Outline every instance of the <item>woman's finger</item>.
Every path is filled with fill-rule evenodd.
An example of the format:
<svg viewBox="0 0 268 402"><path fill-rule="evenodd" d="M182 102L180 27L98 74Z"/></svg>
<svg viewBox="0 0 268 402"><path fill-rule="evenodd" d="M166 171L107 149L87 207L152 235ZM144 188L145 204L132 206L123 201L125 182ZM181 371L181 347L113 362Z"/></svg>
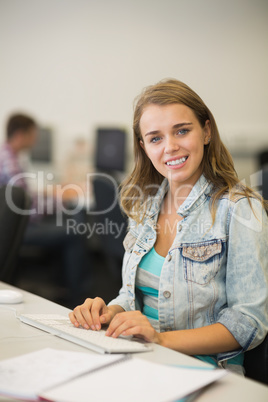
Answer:
<svg viewBox="0 0 268 402"><path fill-rule="evenodd" d="M129 328L130 328L137 325L142 321L144 316L138 311L134 311L132 312L128 312L117 314L115 316L111 322L106 332L106 335L109 336L117 337L123 332Z"/></svg>
<svg viewBox="0 0 268 402"><path fill-rule="evenodd" d="M92 319L91 314L90 312L93 301L92 299L86 299L86 300L83 304L76 307L73 311L73 316L78 323L85 328L88 329L91 327L92 323Z"/></svg>
<svg viewBox="0 0 268 402"><path fill-rule="evenodd" d="M101 327L100 316L104 313L102 312L106 312L107 307L103 299L96 297L93 301L91 309L92 323L91 327L94 331L95 329L97 330L101 329Z"/></svg>

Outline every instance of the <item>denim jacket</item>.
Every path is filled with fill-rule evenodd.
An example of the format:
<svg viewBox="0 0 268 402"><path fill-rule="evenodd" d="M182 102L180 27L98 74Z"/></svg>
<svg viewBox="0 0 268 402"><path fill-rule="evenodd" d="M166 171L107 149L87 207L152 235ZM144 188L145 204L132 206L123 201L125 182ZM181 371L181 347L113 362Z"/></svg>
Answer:
<svg viewBox="0 0 268 402"><path fill-rule="evenodd" d="M242 352L257 346L265 338L268 328L268 226L266 213L257 199L251 198L253 212L246 197L237 195L233 197L224 196L218 201L215 221L213 225L210 209L210 195L212 187L202 175L176 213L183 218L177 225L177 232L173 243L169 250L162 268L159 286L158 308L159 312L159 332L202 327L215 323L221 323L230 331L241 346L239 350L218 354L218 363L234 357ZM134 220L130 220L128 233L124 241L125 252L122 271L123 283L118 297L109 304L117 304L127 311L141 309L138 298L135 294L135 279L137 268L143 256L153 247L156 240L156 225L161 205L168 188L167 180L165 178L154 198L142 224L137 224Z"/></svg>

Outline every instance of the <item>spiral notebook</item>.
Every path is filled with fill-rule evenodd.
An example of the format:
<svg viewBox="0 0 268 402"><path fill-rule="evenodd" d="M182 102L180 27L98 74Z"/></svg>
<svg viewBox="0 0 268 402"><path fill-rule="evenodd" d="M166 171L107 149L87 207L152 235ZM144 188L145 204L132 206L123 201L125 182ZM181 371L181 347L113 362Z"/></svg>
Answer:
<svg viewBox="0 0 268 402"><path fill-rule="evenodd" d="M42 400L63 402L87 402L91 400L98 402L116 401L121 402L135 402L142 399L148 402L161 402L178 400L184 398L201 389L205 386L219 379L226 374L225 370L201 368L181 368L159 364L137 358L132 355L101 355L89 353L64 351L48 348L6 360L0 361L0 394L23 400L38 401Z"/></svg>

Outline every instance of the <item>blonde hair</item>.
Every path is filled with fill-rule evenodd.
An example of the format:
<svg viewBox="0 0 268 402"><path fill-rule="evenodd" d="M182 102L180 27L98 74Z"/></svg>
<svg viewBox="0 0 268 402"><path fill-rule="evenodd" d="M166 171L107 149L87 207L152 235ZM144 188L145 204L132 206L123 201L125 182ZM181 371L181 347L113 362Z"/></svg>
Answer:
<svg viewBox="0 0 268 402"><path fill-rule="evenodd" d="M174 79L168 79L145 88L136 100L133 122L134 156L134 169L122 184L121 191L121 205L125 213L139 224L144 219L149 200L156 192L164 177L156 170L139 143L142 138L140 127L140 120L146 106L153 104L159 105L182 104L188 107L193 111L199 122L202 128L204 128L206 121L209 120L211 129L211 138L210 143L204 146L204 155L201 164L202 172L208 181L213 184L213 192L211 200L211 211L214 223L215 218L217 201L226 193L243 195L247 197L251 206L250 197L258 198L263 202L262 197L247 186L245 186L240 183L235 170L232 158L229 152L222 142L218 130L214 117L203 101L192 89L182 82Z"/></svg>

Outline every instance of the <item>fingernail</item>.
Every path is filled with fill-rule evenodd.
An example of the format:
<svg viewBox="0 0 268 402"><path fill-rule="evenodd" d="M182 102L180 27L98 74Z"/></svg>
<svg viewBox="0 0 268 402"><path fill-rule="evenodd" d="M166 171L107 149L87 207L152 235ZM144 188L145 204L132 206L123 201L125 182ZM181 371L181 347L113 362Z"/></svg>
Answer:
<svg viewBox="0 0 268 402"><path fill-rule="evenodd" d="M96 328L98 331L100 328L100 327L97 323Z"/></svg>
<svg viewBox="0 0 268 402"><path fill-rule="evenodd" d="M87 329L89 329L89 326L86 324L84 324L84 328Z"/></svg>
<svg viewBox="0 0 268 402"><path fill-rule="evenodd" d="M105 334L106 336L110 336L110 331L108 329Z"/></svg>
<svg viewBox="0 0 268 402"><path fill-rule="evenodd" d="M95 330L95 326L93 325L91 325L91 329L94 330Z"/></svg>

